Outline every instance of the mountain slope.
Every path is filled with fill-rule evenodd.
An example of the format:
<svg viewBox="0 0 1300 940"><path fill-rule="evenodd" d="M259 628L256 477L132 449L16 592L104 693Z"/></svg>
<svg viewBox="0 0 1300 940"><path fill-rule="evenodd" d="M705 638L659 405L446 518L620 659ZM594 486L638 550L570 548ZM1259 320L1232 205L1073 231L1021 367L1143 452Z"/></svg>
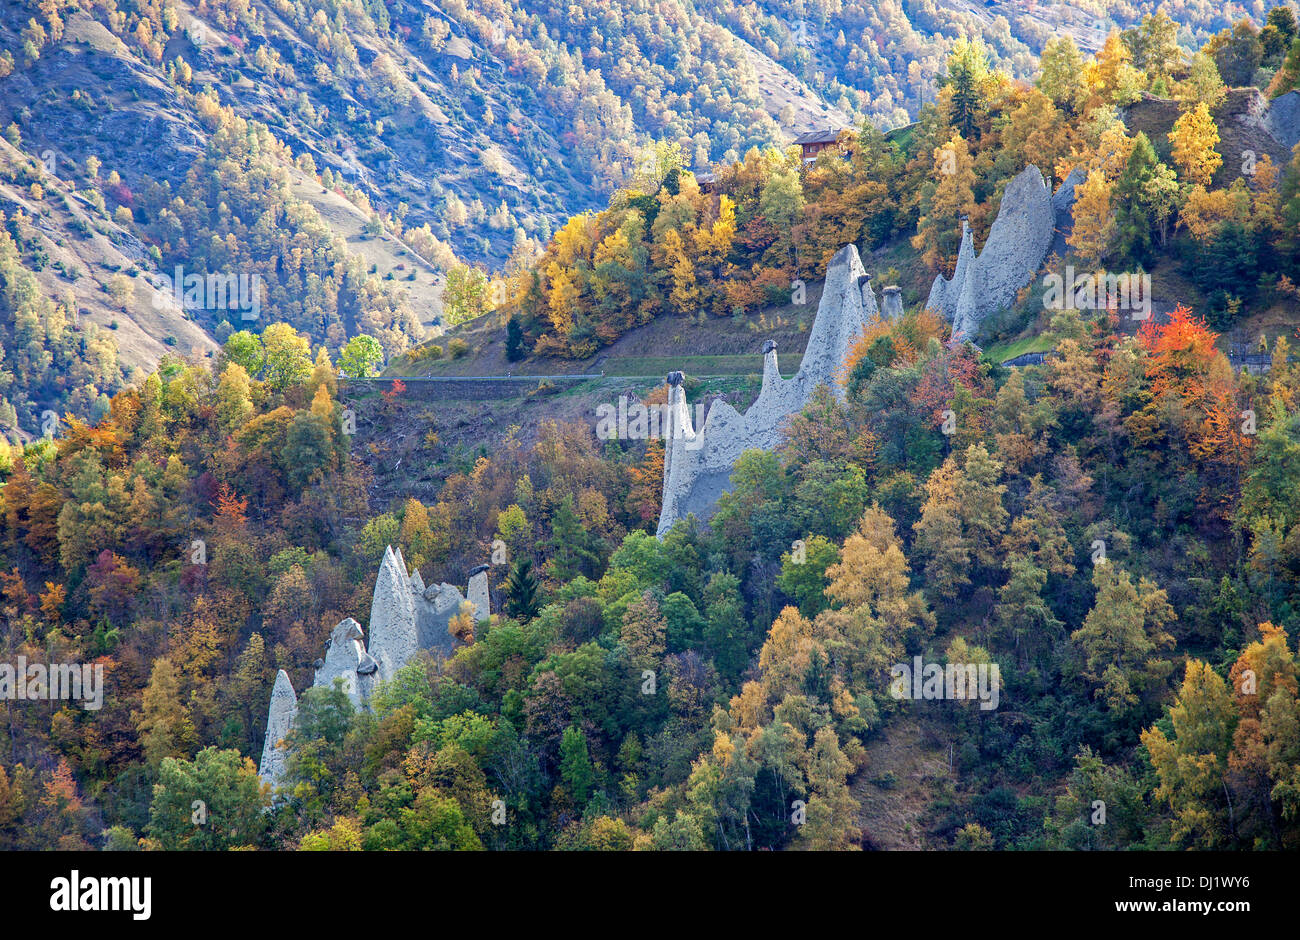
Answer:
<svg viewBox="0 0 1300 940"><path fill-rule="evenodd" d="M629 0L572 6L551 0L490 1L172 0L131 4L22 0L0 10L0 122L11 145L3 153L5 211L41 220L23 261L51 299L69 286L64 269L86 272L75 301L115 339L124 372L153 365L165 351L204 355L245 321L205 307L183 311L156 292L174 272L260 277L269 314L335 350L357 331L376 336L391 356L441 331L443 274L464 261L515 268L568 217L598 208L629 177L649 140L674 139L698 171L815 127L845 127L867 118L885 127L905 124L934 93L942 61L959 34L983 37L997 66L1028 76L1046 39L1064 29L1090 48L1112 23L1128 24L1154 4L1082 1L1056 4L916 0L805 4L793 19L782 4ZM1228 23L1245 8L1194 2L1177 9L1186 43ZM31 195L33 166L47 190L60 205Z"/></svg>

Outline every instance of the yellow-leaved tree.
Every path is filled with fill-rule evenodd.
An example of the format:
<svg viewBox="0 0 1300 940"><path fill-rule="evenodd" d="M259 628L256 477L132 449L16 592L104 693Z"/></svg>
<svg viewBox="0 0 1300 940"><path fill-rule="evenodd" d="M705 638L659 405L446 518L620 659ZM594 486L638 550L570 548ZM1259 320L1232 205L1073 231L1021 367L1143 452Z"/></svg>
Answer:
<svg viewBox="0 0 1300 940"><path fill-rule="evenodd" d="M976 205L973 190L976 180L968 145L958 132L954 132L949 141L934 150L933 182L928 184L922 194L921 215L918 221L918 231L912 240L913 247L923 252L923 261L932 271L941 271L950 276L955 265L961 237L960 219L975 212Z"/></svg>
<svg viewBox="0 0 1300 940"><path fill-rule="evenodd" d="M1071 152L1073 145L1077 144L1077 135L1061 111L1053 103L1050 97L1037 89L1031 89L1020 106L1013 112L1002 132L1002 146L1019 157L1017 163L1037 165L1049 178Z"/></svg>
<svg viewBox="0 0 1300 940"><path fill-rule="evenodd" d="M1201 102L1178 118L1168 138L1172 144L1172 156L1184 178L1192 183L1208 186L1223 161L1221 156L1214 148L1220 141L1219 132L1206 104Z"/></svg>
<svg viewBox="0 0 1300 940"><path fill-rule="evenodd" d="M1084 67L1084 79L1089 95L1088 104L1089 108L1107 104L1122 106L1137 100L1143 84L1143 74L1131 64L1132 56L1117 29L1109 34L1103 46Z"/></svg>
<svg viewBox="0 0 1300 940"><path fill-rule="evenodd" d="M1099 264L1110 252L1115 233L1115 214L1112 204L1112 187L1100 170L1092 170L1076 191L1076 199L1073 209L1073 227L1067 243L1086 264Z"/></svg>
<svg viewBox="0 0 1300 940"><path fill-rule="evenodd" d="M1228 759L1237 720L1229 687L1207 663L1193 659L1188 661L1183 684L1168 714L1173 733L1172 738L1156 725L1141 733L1142 744L1146 747L1159 782L1154 794L1157 801L1169 806L1173 817L1172 833L1177 843L1208 849L1223 846L1231 829L1229 818L1231 812L1224 797L1228 794Z"/></svg>
<svg viewBox="0 0 1300 940"><path fill-rule="evenodd" d="M548 292L549 318L552 326L559 336L565 337L571 332L578 302L579 292L573 274L553 262L548 267L546 273L551 286Z"/></svg>
<svg viewBox="0 0 1300 940"><path fill-rule="evenodd" d="M1180 221L1195 238L1202 241L1208 239L1223 221L1234 220L1246 225L1250 220L1251 200L1249 191L1243 186L1226 189L1208 190L1198 183L1190 189L1180 216Z"/></svg>

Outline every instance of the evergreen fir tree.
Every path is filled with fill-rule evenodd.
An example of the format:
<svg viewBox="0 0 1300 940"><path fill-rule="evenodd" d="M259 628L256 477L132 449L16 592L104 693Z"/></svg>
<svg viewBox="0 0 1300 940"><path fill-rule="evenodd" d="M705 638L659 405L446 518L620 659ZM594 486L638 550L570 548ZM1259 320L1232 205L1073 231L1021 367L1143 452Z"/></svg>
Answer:
<svg viewBox="0 0 1300 940"><path fill-rule="evenodd" d="M511 362L521 361L525 355L523 330L516 316L511 316L507 324L505 351L507 360Z"/></svg>
<svg viewBox="0 0 1300 940"><path fill-rule="evenodd" d="M1137 264L1150 264L1152 250L1152 220L1144 190L1154 174L1157 160L1153 147L1145 134L1139 131L1125 169L1116 182L1114 190L1118 246L1121 258Z"/></svg>
<svg viewBox="0 0 1300 940"><path fill-rule="evenodd" d="M531 559L521 558L515 561L507 580L505 610L506 614L513 619L526 622L534 618L540 610L539 587L538 581L533 573Z"/></svg>

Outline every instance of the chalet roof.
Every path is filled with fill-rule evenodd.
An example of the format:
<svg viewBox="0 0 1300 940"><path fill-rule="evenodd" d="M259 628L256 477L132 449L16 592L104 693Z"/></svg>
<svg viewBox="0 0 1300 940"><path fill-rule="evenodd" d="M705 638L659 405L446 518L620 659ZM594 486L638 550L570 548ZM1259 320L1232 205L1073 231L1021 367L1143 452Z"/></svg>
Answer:
<svg viewBox="0 0 1300 940"><path fill-rule="evenodd" d="M837 140L840 132L838 129L831 128L809 131L801 134L794 139L792 143L796 145L800 145L822 143L832 143Z"/></svg>

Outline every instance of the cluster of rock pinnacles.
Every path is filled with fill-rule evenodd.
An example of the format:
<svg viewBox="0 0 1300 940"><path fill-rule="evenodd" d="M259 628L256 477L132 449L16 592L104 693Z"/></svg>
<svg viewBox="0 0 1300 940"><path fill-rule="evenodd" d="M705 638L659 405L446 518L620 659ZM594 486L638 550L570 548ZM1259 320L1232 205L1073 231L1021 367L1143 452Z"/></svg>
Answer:
<svg viewBox="0 0 1300 940"><path fill-rule="evenodd" d="M352 618L345 619L331 631L324 657L317 661L312 687L329 688L338 680L355 707L365 707L377 682L387 681L421 649L450 653L457 642L447 627L468 600L457 587L446 583L425 587L417 569L409 575L400 549L386 548L376 581L370 616L368 645L362 627ZM282 782L288 757L287 737L297 715L297 697L286 671L279 670L272 692L259 777L274 788ZM471 571L466 591L475 621L489 618L490 609L486 564Z"/></svg>

